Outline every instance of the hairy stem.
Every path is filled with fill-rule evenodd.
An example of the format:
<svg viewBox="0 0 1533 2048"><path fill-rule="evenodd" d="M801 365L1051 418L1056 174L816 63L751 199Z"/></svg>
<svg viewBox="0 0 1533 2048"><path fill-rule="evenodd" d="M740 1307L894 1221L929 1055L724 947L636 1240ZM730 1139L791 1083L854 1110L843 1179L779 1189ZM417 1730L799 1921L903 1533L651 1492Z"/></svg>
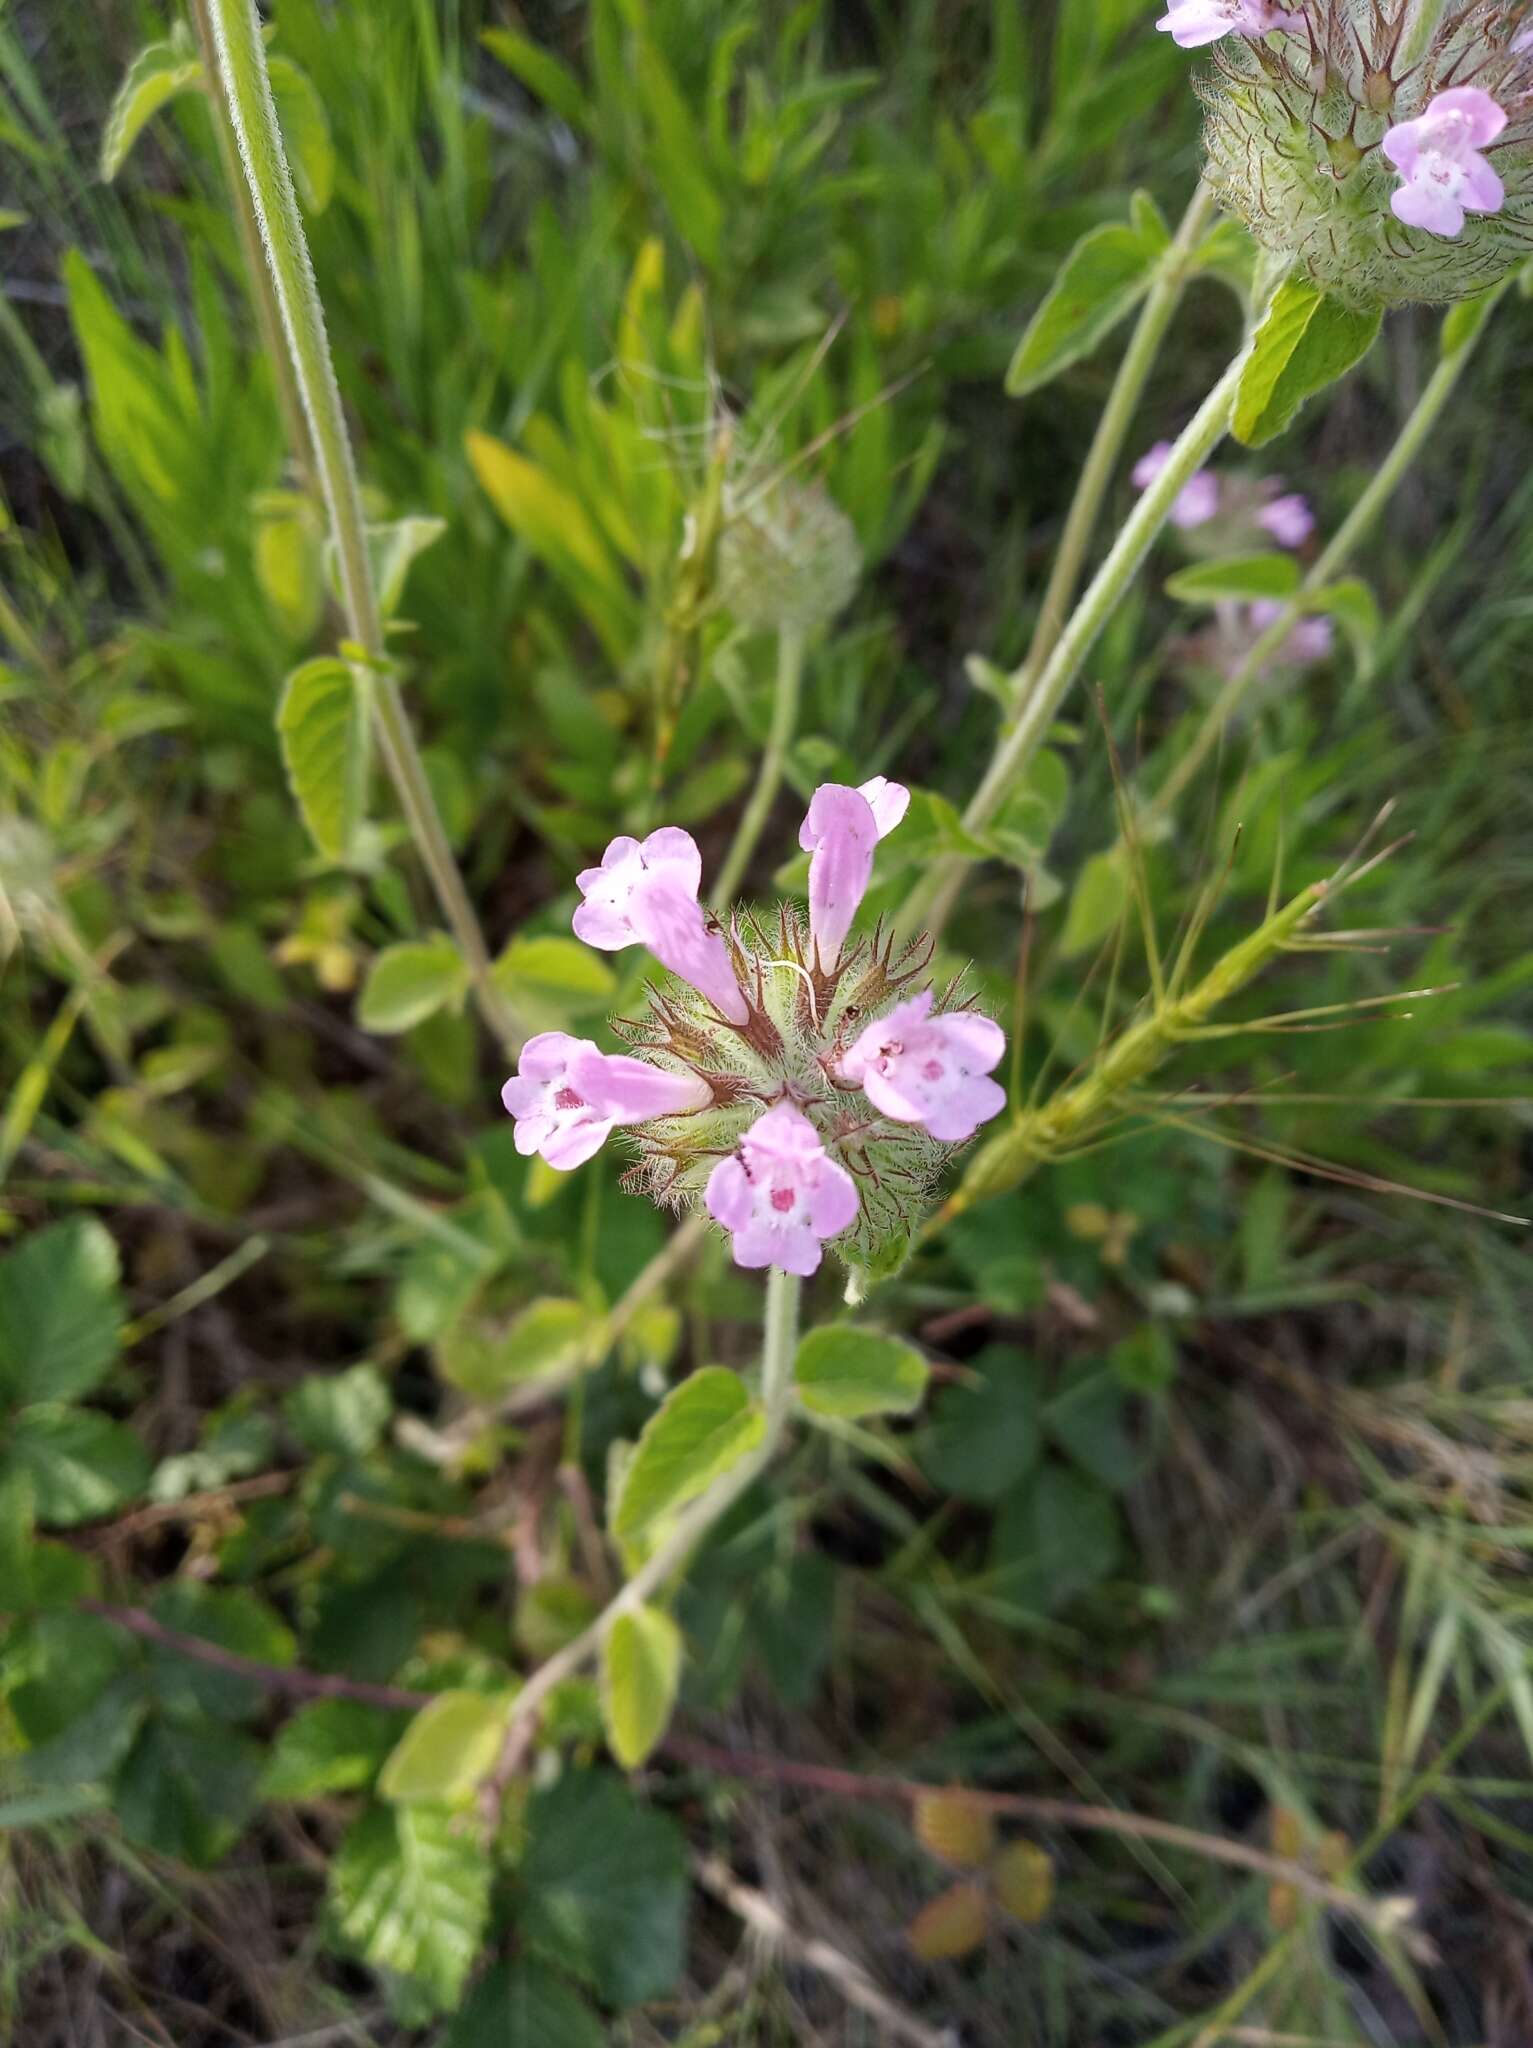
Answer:
<svg viewBox="0 0 1533 2048"><path fill-rule="evenodd" d="M486 1023L510 1053L518 1052L522 1038L514 1016L493 979L487 946L451 850L388 657L371 564L356 468L331 357L325 321L274 106L254 0L206 0L224 101L239 153L293 373L301 398L334 545L357 686L370 704L380 746L420 859L433 885L441 911L468 967L475 996Z"/></svg>
<svg viewBox="0 0 1533 2048"><path fill-rule="evenodd" d="M1316 882L1267 919L1260 928L1225 954L1204 978L1184 995L1159 1001L1097 1054L1080 1077L1039 1107L1022 1112L978 1150L957 1189L929 1227L933 1232L985 1199L1011 1191L1027 1179L1036 1168L1080 1142L1122 1106L1126 1099L1179 1045L1197 1034L1213 1013L1256 978L1293 941L1327 898L1328 884Z"/></svg>
<svg viewBox="0 0 1533 2048"><path fill-rule="evenodd" d="M1208 185L1200 183L1172 242L1162 258L1157 278L1147 297L1099 422L1062 532L1027 656L1012 677L1014 703L1025 702L1031 683L1050 656L1062 632L1104 500L1143 393L1188 282L1192 256L1217 202Z"/></svg>
<svg viewBox="0 0 1533 2048"><path fill-rule="evenodd" d="M537 1712L552 1690L597 1657L615 1620L643 1605L682 1569L706 1533L748 1489L776 1456L791 1409L801 1281L774 1268L767 1277L761 1383L765 1427L760 1443L679 1516L671 1533L585 1630L535 1671L518 1692L499 1762L490 1780L492 1791L502 1791L517 1768L535 1729Z"/></svg>
<svg viewBox="0 0 1533 2048"><path fill-rule="evenodd" d="M259 224L243 172L228 101L218 66L209 0L190 0L190 9L207 84L207 99L221 166L235 216L251 302L257 321L264 355L271 369L289 450L306 489L313 488L312 452L303 403L284 339L281 312L266 261Z"/></svg>
<svg viewBox="0 0 1533 2048"><path fill-rule="evenodd" d="M779 630L777 668L771 725L755 783L718 878L715 900L721 909L732 902L744 879L782 783L788 750L796 727L804 663L804 636L797 628L785 626Z"/></svg>
<svg viewBox="0 0 1533 2048"><path fill-rule="evenodd" d="M1004 732L987 771L963 815L964 828L979 835L992 824L1025 775L1095 643L1165 525L1182 490L1226 433L1247 353L1243 346L1180 436L1159 476L1140 496L1104 563L1085 591L1009 728ZM969 862L960 854L939 860L909 903L903 921L906 929L940 930L960 888Z"/></svg>
<svg viewBox="0 0 1533 2048"><path fill-rule="evenodd" d="M1341 527L1304 577L1299 589L1249 650L1206 711L1191 742L1148 805L1147 816L1156 821L1170 813L1219 742L1224 730L1312 600L1347 564L1382 513L1404 477L1426 445L1475 352L1491 307L1507 287L1502 285L1491 294L1479 326L1439 362L1391 448Z"/></svg>

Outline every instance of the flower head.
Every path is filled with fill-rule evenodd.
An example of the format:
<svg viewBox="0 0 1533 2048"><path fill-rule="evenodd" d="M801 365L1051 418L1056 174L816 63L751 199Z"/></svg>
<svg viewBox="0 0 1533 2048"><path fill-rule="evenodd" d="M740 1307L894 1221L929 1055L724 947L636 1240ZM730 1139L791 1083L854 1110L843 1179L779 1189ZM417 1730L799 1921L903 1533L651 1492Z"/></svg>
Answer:
<svg viewBox="0 0 1533 2048"><path fill-rule="evenodd" d="M1260 38L1278 29L1300 31L1304 26L1302 16L1279 9L1271 0L1169 0L1169 11L1154 26L1169 33L1181 48L1202 47L1231 34L1246 38Z"/></svg>
<svg viewBox="0 0 1533 2048"><path fill-rule="evenodd" d="M690 837L674 828L612 843L600 867L583 872L576 930L604 949L641 942L673 976L650 986L647 1015L613 1020L632 1052L614 1057L558 1032L531 1040L504 1095L520 1149L565 1168L591 1156L616 1126L629 1126L638 1155L623 1183L671 1207L699 1203L730 1233L737 1263L811 1274L830 1240L847 1265L872 1276L893 1272L907 1254L934 1181L951 1154L1005 1099L989 1076L1005 1044L999 1027L967 1007L956 983L937 1001L929 988L911 992L930 959L931 942L853 933L877 845L906 815L910 791L880 775L858 787L825 784L814 792L800 838L810 853L809 918L790 902L769 913L736 912L726 928L699 904L700 862Z"/></svg>
<svg viewBox="0 0 1533 2048"><path fill-rule="evenodd" d="M1275 665L1298 668L1328 659L1334 650L1335 632L1332 620L1323 616L1301 617L1278 646L1272 658ZM1287 607L1276 599L1253 600L1246 608L1241 636L1252 643L1270 628Z"/></svg>
<svg viewBox="0 0 1533 2048"><path fill-rule="evenodd" d="M897 1122L922 1124L931 1135L945 1142L963 1142L1005 1106L1005 1092L988 1076L1004 1054L1005 1036L992 1019L963 1010L932 1016L933 996L929 989L895 1006L887 1016L868 1025L852 1044L839 1069L840 1076L860 1086L877 1109Z"/></svg>
<svg viewBox="0 0 1533 2048"><path fill-rule="evenodd" d="M1481 294L1526 259L1533 232L1533 30L1525 0L1304 0L1285 36L1255 39L1236 33L1212 43L1212 72L1197 88L1210 110L1204 133L1208 177L1222 201L1274 255L1295 261L1321 289L1359 312L1414 301L1448 303Z"/></svg>
<svg viewBox="0 0 1533 2048"><path fill-rule="evenodd" d="M811 931L819 961L829 966L838 958L870 880L876 844L901 821L909 805L909 791L880 776L856 789L834 784L821 785L814 794L800 832L800 847L811 852L809 891Z"/></svg>
<svg viewBox="0 0 1533 2048"><path fill-rule="evenodd" d="M1390 201L1394 214L1408 225L1449 239L1462 234L1467 213L1493 214L1502 210L1506 194L1501 178L1480 150L1503 133L1509 116L1488 93L1472 86L1438 93L1419 118L1391 126L1379 147L1404 180Z"/></svg>
<svg viewBox="0 0 1533 2048"><path fill-rule="evenodd" d="M604 1054L592 1043L555 1031L536 1035L523 1048L517 1074L502 1088L502 1103L515 1120L514 1143L524 1157L538 1152L550 1166L562 1171L572 1170L593 1156L615 1126L700 1110L712 1100L712 1090L695 1075L673 1073L626 1056Z"/></svg>
<svg viewBox="0 0 1533 2048"><path fill-rule="evenodd" d="M1206 524L1218 514L1221 498L1221 483L1211 470L1196 472L1183 488L1173 505L1170 517L1173 524L1185 530ZM1163 472L1173 451L1170 441L1160 441L1142 456L1132 472L1132 480L1141 491L1149 488Z"/></svg>
<svg viewBox="0 0 1533 2048"><path fill-rule="evenodd" d="M828 1156L813 1123L785 1099L762 1115L744 1134L737 1152L717 1163L709 1177L704 1201L709 1214L732 1234L735 1263L749 1269L771 1265L807 1278L821 1263L823 1241L838 1236L855 1221L859 1208L858 1188L849 1173Z"/></svg>

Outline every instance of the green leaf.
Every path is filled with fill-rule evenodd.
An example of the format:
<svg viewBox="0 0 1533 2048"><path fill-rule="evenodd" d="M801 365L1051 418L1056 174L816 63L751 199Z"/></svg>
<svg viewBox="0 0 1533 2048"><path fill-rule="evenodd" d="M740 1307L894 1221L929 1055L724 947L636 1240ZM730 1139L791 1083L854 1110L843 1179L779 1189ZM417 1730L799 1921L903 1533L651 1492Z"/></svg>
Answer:
<svg viewBox="0 0 1533 2048"><path fill-rule="evenodd" d="M264 1665L287 1668L297 1659L294 1635L267 1604L248 1589L212 1587L181 1578L160 1589L151 1603L151 1612L165 1627ZM166 1711L181 1718L202 1715L217 1720L249 1720L264 1709L267 1695L260 1683L157 1644L149 1648L147 1666L150 1683Z"/></svg>
<svg viewBox="0 0 1533 2048"><path fill-rule="evenodd" d="M99 1384L117 1355L124 1307L118 1290L119 1262L113 1238L94 1218L76 1217L37 1230L0 1261L0 1396L18 1401L65 1400L83 1395Z"/></svg>
<svg viewBox="0 0 1533 2048"><path fill-rule="evenodd" d="M577 131L584 132L591 124L591 115L578 80L566 67L537 43L513 30L493 27L482 31L480 41L536 96Z"/></svg>
<svg viewBox="0 0 1533 2048"><path fill-rule="evenodd" d="M373 960L358 1003L359 1022L370 1031L388 1035L400 1034L449 1004L460 1002L469 985L468 970L452 941L444 934L437 934L426 940L407 942L388 948Z"/></svg>
<svg viewBox="0 0 1533 2048"><path fill-rule="evenodd" d="M502 1329L461 1318L446 1331L434 1349L435 1362L443 1377L480 1401L492 1401L513 1385L557 1374L577 1360L596 1330L597 1318L584 1304L571 1299L545 1298L533 1302Z"/></svg>
<svg viewBox="0 0 1533 2048"><path fill-rule="evenodd" d="M24 1410L17 1420L4 1454L6 1465L30 1479L37 1517L44 1525L71 1526L108 1514L145 1490L151 1469L147 1452L132 1430L96 1413L42 1403Z"/></svg>
<svg viewBox="0 0 1533 2048"><path fill-rule="evenodd" d="M366 541L380 612L386 621L394 616L402 599L409 572L415 560L447 532L449 523L443 518L411 514L396 521L369 524L366 528ZM326 544L326 565L332 592L340 595L340 582L334 543Z"/></svg>
<svg viewBox="0 0 1533 2048"><path fill-rule="evenodd" d="M555 935L513 938L493 966L494 980L519 1012L553 1029L568 1019L609 1009L616 991L617 979L598 952L574 939Z"/></svg>
<svg viewBox="0 0 1533 2048"><path fill-rule="evenodd" d="M491 1864L474 1825L446 1808L423 1805L394 1807L374 1804L349 1828L331 1867L329 1901L334 1922L343 1939L372 1966L408 1977L422 1987L439 2010L455 2008L484 1938L489 1916Z"/></svg>
<svg viewBox="0 0 1533 2048"><path fill-rule="evenodd" d="M1301 567L1290 553L1261 552L1195 564L1172 575L1166 582L1167 593L1180 602L1210 606L1224 600L1246 601L1290 598L1298 589L1302 579Z"/></svg>
<svg viewBox="0 0 1533 2048"><path fill-rule="evenodd" d="M1306 596L1304 611L1327 615L1335 619L1347 635L1359 664L1366 665L1377 648L1383 629L1378 601L1369 585L1359 577L1341 579Z"/></svg>
<svg viewBox="0 0 1533 2048"><path fill-rule="evenodd" d="M276 724L287 779L303 820L319 852L330 861L346 861L365 811L369 762L368 711L363 689L350 667L335 657L322 657L303 664L288 677L277 709Z"/></svg>
<svg viewBox="0 0 1533 2048"><path fill-rule="evenodd" d="M114 98L103 135L100 162L101 176L111 183L147 123L159 109L186 90L202 87L202 64L175 42L163 41L149 45L133 60Z"/></svg>
<svg viewBox="0 0 1533 2048"><path fill-rule="evenodd" d="M608 2033L583 2001L554 1971L532 1958L499 1963L478 1983L444 2037L440 2048L606 2048Z"/></svg>
<svg viewBox="0 0 1533 2048"><path fill-rule="evenodd" d="M603 1772L567 1769L552 1788L534 1793L527 1810L527 1847L522 1866L521 1931L531 1948L591 1986L605 2005L622 2008L661 1998L673 1988L682 1969L688 1888L685 1844L672 1820L639 1804L621 1780Z"/></svg>
<svg viewBox="0 0 1533 2048"><path fill-rule="evenodd" d="M1460 301L1449 309L1443 321L1440 336L1440 352L1444 361L1456 355L1474 340L1501 295L1501 287L1477 297Z"/></svg>
<svg viewBox="0 0 1533 2048"><path fill-rule="evenodd" d="M1058 947L1063 958L1072 959L1100 944L1118 926L1130 902L1130 881L1125 861L1116 847L1090 856L1081 868L1072 893Z"/></svg>
<svg viewBox="0 0 1533 2048"><path fill-rule="evenodd" d="M397 1742L403 1716L345 1699L319 1700L293 1716L276 1735L261 1784L262 1797L271 1800L302 1800L332 1793L367 1788Z"/></svg>
<svg viewBox="0 0 1533 2048"><path fill-rule="evenodd" d="M1092 1477L1114 1491L1128 1487L1138 1475L1142 1460L1130 1434L1127 1398L1120 1377L1110 1364L1081 1363L1071 1369L1063 1389L1048 1404L1043 1415L1050 1438Z"/></svg>
<svg viewBox="0 0 1533 2048"><path fill-rule="evenodd" d="M1289 278L1280 286L1253 343L1236 396L1232 426L1234 437L1249 447L1262 447L1285 431L1306 400L1340 378L1367 353L1380 329L1383 309L1357 312L1331 299L1304 278Z"/></svg>
<svg viewBox="0 0 1533 2048"><path fill-rule="evenodd" d="M645 1427L629 1461L612 1515L613 1534L625 1545L641 1537L660 1518L674 1513L699 1495L762 1441L766 1419L735 1374L721 1367L702 1368L674 1389Z"/></svg>
<svg viewBox="0 0 1533 2048"><path fill-rule="evenodd" d="M855 1420L878 1414L910 1414L924 1398L930 1371L919 1353L905 1343L871 1331L835 1324L810 1332L800 1344L795 1364L795 1382L800 1400L810 1412L842 1420Z"/></svg>
<svg viewBox="0 0 1533 2048"><path fill-rule="evenodd" d="M1024 333L1007 372L1005 389L1011 397L1024 397L1052 380L1071 364L1090 353L1131 312L1150 287L1165 244L1163 239L1126 225L1109 224L1088 232L1073 248L1053 286Z"/></svg>
<svg viewBox="0 0 1533 2048"><path fill-rule="evenodd" d="M933 1405L933 1423L920 1457L925 1471L938 1487L958 1498L987 1505L998 1503L1016 1488L1036 1464L1041 1446L1040 1411L1042 1400L1041 1376L1036 1365L1022 1354L1003 1347L989 1347L972 1363L970 1379L942 1388Z"/></svg>
<svg viewBox="0 0 1533 2048"><path fill-rule="evenodd" d="M415 1715L382 1769L378 1788L384 1798L403 1804L427 1803L458 1807L471 1800L479 1784L494 1766L501 1745L511 1701L509 1695L456 1689L442 1691Z"/></svg>
<svg viewBox="0 0 1533 2048"><path fill-rule="evenodd" d="M283 1411L288 1423L310 1452L361 1458L376 1448L393 1412L392 1392L375 1366L365 1362L336 1373L308 1375L284 1397Z"/></svg>
<svg viewBox="0 0 1533 2048"><path fill-rule="evenodd" d="M254 1811L261 1756L256 1744L230 1731L202 1724L173 1726L156 1718L143 1730L118 1775L112 1801L123 1830L138 1846L198 1867L211 1866L231 1848Z"/></svg>
<svg viewBox="0 0 1533 2048"><path fill-rule="evenodd" d="M602 1711L609 1745L616 1761L629 1771L642 1766L662 1738L673 1710L680 1680L683 1647L681 1633L670 1616L655 1607L643 1606L616 1616L602 1644Z"/></svg>
<svg viewBox="0 0 1533 2048"><path fill-rule="evenodd" d="M1102 1487L1072 1470L1046 1461L1031 1483L1010 1493L996 1518L991 1561L995 1575L994 1597L1043 1613L1053 1613L1112 1573L1121 1555L1121 1524L1112 1498Z"/></svg>
<svg viewBox="0 0 1533 2048"><path fill-rule="evenodd" d="M337 157L323 99L308 75L288 57L279 54L268 57L269 79L295 182L305 206L314 216L324 213L333 195Z"/></svg>

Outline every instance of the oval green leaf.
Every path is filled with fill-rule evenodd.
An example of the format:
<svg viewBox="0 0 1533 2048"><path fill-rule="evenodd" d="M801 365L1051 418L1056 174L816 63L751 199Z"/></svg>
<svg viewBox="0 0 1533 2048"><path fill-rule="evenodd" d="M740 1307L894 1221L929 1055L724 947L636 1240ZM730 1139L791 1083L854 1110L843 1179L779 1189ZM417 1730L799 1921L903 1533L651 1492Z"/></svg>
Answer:
<svg viewBox="0 0 1533 2048"><path fill-rule="evenodd" d="M613 1534L626 1545L641 1537L661 1517L675 1512L699 1495L760 1443L766 1426L763 1411L751 1401L738 1376L721 1367L707 1367L693 1374L671 1393L643 1430L626 1470L612 1516Z"/></svg>
<svg viewBox="0 0 1533 2048"><path fill-rule="evenodd" d="M617 1615L604 1638L602 1654L602 1708L609 1746L616 1761L630 1771L644 1764L662 1738L673 1711L681 1674L682 1636L673 1619L658 1608L645 1606Z"/></svg>
<svg viewBox="0 0 1533 2048"><path fill-rule="evenodd" d="M919 1353L903 1342L869 1331L843 1326L833 1326L813 1331L800 1343L794 1376L801 1402L813 1413L840 1420L854 1420L878 1414L910 1414L922 1403L930 1373Z"/></svg>
<svg viewBox="0 0 1533 2048"><path fill-rule="evenodd" d="M386 1035L402 1033L449 1004L459 1001L468 987L468 971L454 944L445 934L437 934L428 940L401 944L389 948L374 959L359 999L358 1018L365 1029Z"/></svg>

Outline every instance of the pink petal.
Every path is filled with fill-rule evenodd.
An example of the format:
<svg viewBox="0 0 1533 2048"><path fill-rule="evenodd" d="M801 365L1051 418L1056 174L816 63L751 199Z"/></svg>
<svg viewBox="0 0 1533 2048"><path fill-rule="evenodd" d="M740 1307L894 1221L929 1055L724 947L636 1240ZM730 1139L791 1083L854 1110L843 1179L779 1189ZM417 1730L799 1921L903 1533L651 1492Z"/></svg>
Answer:
<svg viewBox="0 0 1533 2048"><path fill-rule="evenodd" d="M702 870L701 855L693 836L682 828L665 826L649 834L639 849L646 869L653 871L666 867L673 879L695 896L699 893Z"/></svg>
<svg viewBox="0 0 1533 2048"><path fill-rule="evenodd" d="M638 937L665 967L700 991L723 1016L739 1026L749 1022L749 1008L736 979L725 944L719 935L708 930L700 904L663 869L643 875L629 897L629 919Z"/></svg>
<svg viewBox="0 0 1533 2048"><path fill-rule="evenodd" d="M1505 187L1499 175L1486 159L1474 153L1468 160L1461 195L1464 204L1469 210L1485 213L1499 212L1505 202Z"/></svg>
<svg viewBox="0 0 1533 2048"><path fill-rule="evenodd" d="M558 1127L538 1148L549 1166L560 1171L570 1171L589 1160L602 1146L613 1127L611 1119L597 1117L593 1114L583 1114L559 1125L559 1119L553 1120Z"/></svg>
<svg viewBox="0 0 1533 2048"><path fill-rule="evenodd" d="M759 1161L763 1167L775 1163L805 1166L818 1159L822 1153L821 1141L813 1125L793 1103L785 1099L759 1117L746 1133L741 1145L754 1164Z"/></svg>
<svg viewBox="0 0 1533 2048"><path fill-rule="evenodd" d="M807 1225L790 1224L772 1233L776 1240L771 1261L788 1273L803 1278L811 1277L818 1269L822 1261L821 1241ZM741 1239L736 1239L736 1255L738 1260ZM747 1237L754 1239L754 1233L747 1233Z"/></svg>
<svg viewBox="0 0 1533 2048"><path fill-rule="evenodd" d="M711 1172L705 1191L705 1206L710 1216L727 1230L741 1232L750 1224L754 1206L752 1185L738 1156L731 1156L718 1162Z"/></svg>
<svg viewBox="0 0 1533 2048"><path fill-rule="evenodd" d="M1461 233L1465 223L1465 212L1458 199L1426 183L1405 184L1392 195L1391 206L1396 216L1407 224L1449 238L1455 238Z"/></svg>
<svg viewBox="0 0 1533 2048"><path fill-rule="evenodd" d="M910 801L910 789L879 775L859 786L858 791L872 810L879 840L888 836L899 824L907 813Z"/></svg>
<svg viewBox="0 0 1533 2048"><path fill-rule="evenodd" d="M1507 126L1509 116L1489 92L1473 87L1459 87L1437 94L1429 104L1422 119L1430 123L1442 116L1461 117L1463 125L1460 132L1472 147L1481 147L1495 140Z"/></svg>
<svg viewBox="0 0 1533 2048"><path fill-rule="evenodd" d="M819 958L828 965L838 959L871 877L874 853L879 835L874 811L858 790L828 783L815 791L800 834L800 845L811 850L809 885L810 927Z"/></svg>
<svg viewBox="0 0 1533 2048"><path fill-rule="evenodd" d="M932 1030L961 1057L965 1065L975 1071L988 1072L1001 1060L1005 1050L1005 1033L996 1021L979 1013L961 1011L944 1014L932 1021Z"/></svg>
<svg viewBox="0 0 1533 2048"><path fill-rule="evenodd" d="M611 905L595 900L587 900L577 907L572 917L572 927L576 935L585 943L601 950L620 950L635 942L635 936L626 917Z"/></svg>
<svg viewBox="0 0 1533 2048"><path fill-rule="evenodd" d="M1172 442L1162 440L1158 442L1142 456L1132 471L1132 481L1141 490L1148 488L1162 472L1173 451Z"/></svg>
<svg viewBox="0 0 1533 2048"><path fill-rule="evenodd" d="M571 1059L579 1052L596 1049L590 1041L579 1039L561 1031L549 1031L537 1034L528 1040L523 1047L518 1064L518 1078L545 1083L562 1077Z"/></svg>
<svg viewBox="0 0 1533 2048"><path fill-rule="evenodd" d="M817 1237L824 1239L838 1235L856 1220L860 1204L856 1183L849 1173L833 1160L825 1159L820 1165L808 1199L809 1224Z"/></svg>
<svg viewBox="0 0 1533 2048"><path fill-rule="evenodd" d="M1408 177L1415 172L1423 147L1422 123L1417 120L1394 125L1384 136L1380 145L1382 155Z"/></svg>
<svg viewBox="0 0 1533 2048"><path fill-rule="evenodd" d="M702 1109L713 1099L709 1084L692 1075L677 1075L627 1055L607 1055L592 1049L579 1055L569 1065L571 1086L600 1113L615 1123L625 1124Z"/></svg>
<svg viewBox="0 0 1533 2048"><path fill-rule="evenodd" d="M972 1137L978 1126L996 1116L1005 1106L1005 1092L995 1081L975 1075L966 1079L929 1111L924 1125L931 1135L944 1142L961 1143Z"/></svg>
<svg viewBox="0 0 1533 2048"><path fill-rule="evenodd" d="M523 1157L531 1156L540 1150L544 1141L554 1129L555 1120L551 1114L533 1114L520 1116L514 1125L513 1139L516 1150Z"/></svg>
<svg viewBox="0 0 1533 2048"><path fill-rule="evenodd" d="M913 1123L922 1121L923 1111L920 1101L900 1084L897 1064L892 1073L876 1066L868 1068L861 1083L864 1092L881 1114L898 1122Z"/></svg>

